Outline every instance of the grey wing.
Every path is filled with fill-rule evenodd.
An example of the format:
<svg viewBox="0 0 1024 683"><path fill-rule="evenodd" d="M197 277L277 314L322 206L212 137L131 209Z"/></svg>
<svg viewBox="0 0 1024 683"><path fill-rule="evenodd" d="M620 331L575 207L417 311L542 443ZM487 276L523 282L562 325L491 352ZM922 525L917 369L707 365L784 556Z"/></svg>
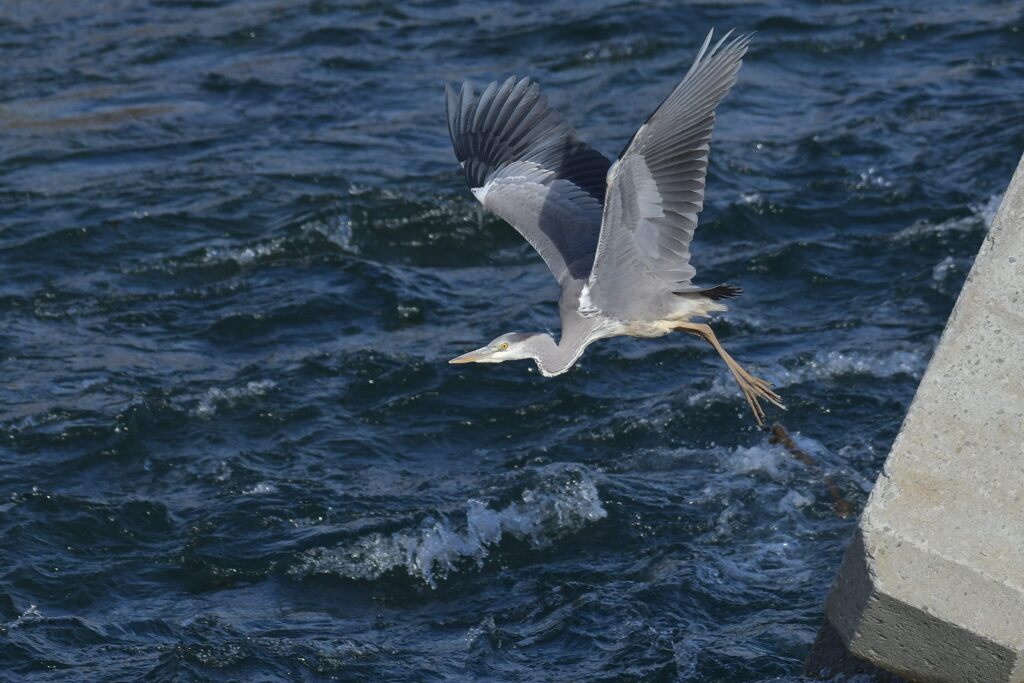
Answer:
<svg viewBox="0 0 1024 683"><path fill-rule="evenodd" d="M709 49L712 35L710 31L699 53L686 76L640 128L610 170L602 228L589 285L590 300L606 314L626 320L640 320L651 316L650 301L661 292L695 289L689 284L696 271L690 263L690 246L703 205L709 147L717 105L734 84L750 39L744 35L725 43L731 32Z"/></svg>
<svg viewBox="0 0 1024 683"><path fill-rule="evenodd" d="M541 256L557 280L563 285L570 279L585 279L590 273L599 235L609 160L576 138L574 129L556 112L550 109L537 84L528 78L517 80L512 77L502 83L492 82L477 99L470 83L464 83L458 94L446 85L446 104L449 129L456 156L463 166L467 183L482 204L516 228Z"/></svg>

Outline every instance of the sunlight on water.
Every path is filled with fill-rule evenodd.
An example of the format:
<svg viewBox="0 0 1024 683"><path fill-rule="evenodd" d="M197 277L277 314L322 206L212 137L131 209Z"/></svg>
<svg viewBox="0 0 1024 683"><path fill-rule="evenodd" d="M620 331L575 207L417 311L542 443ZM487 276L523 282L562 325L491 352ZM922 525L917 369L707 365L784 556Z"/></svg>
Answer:
<svg viewBox="0 0 1024 683"><path fill-rule="evenodd" d="M396 3L140 0L132 3L0 3L4 143L0 148L0 300L4 382L0 383L1 673L15 680L797 681L846 543L1023 148L1021 3L797 3L512 2ZM444 117L443 84L531 74L587 142L613 157L686 69L708 28L757 31L737 86L716 115L705 205L692 249L699 284L733 283L746 292L712 323L729 353L777 385L789 410L769 412L769 432L756 429L732 378L708 345L688 336L600 341L569 374L548 381L524 363L455 368L446 360L508 331L558 331L557 286L528 244L474 201L452 152Z"/></svg>

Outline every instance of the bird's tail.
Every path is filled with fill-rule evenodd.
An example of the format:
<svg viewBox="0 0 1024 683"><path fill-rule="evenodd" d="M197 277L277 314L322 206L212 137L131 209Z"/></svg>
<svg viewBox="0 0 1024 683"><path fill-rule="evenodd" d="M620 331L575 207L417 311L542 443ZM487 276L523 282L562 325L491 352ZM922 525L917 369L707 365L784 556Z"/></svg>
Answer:
<svg viewBox="0 0 1024 683"><path fill-rule="evenodd" d="M736 286L728 284L721 284L712 288L697 290L697 293L714 301L738 297L743 293L742 289ZM690 293L692 292L676 292L677 294Z"/></svg>

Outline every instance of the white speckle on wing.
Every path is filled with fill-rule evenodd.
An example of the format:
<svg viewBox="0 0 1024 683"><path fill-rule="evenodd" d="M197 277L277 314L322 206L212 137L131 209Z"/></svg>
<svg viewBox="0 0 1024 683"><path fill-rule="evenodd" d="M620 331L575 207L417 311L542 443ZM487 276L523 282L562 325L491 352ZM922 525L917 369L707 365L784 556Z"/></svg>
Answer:
<svg viewBox="0 0 1024 683"><path fill-rule="evenodd" d="M588 283L583 286L579 298L578 309L581 315L588 317L599 312L599 310L593 303L590 297L590 288Z"/></svg>

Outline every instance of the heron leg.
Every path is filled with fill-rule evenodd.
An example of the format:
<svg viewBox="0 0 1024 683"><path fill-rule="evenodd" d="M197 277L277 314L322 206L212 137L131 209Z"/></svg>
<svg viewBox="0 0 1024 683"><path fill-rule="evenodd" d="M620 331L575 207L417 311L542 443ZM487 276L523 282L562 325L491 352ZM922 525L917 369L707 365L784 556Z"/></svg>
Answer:
<svg viewBox="0 0 1024 683"><path fill-rule="evenodd" d="M757 399L762 398L780 408L785 409L781 397L771 390L771 383L752 375L748 372L726 352L719 342L712 328L706 324L684 322L677 324L677 329L699 336L708 342L719 354L729 369L740 388L752 411L759 426L763 425L764 412Z"/></svg>

